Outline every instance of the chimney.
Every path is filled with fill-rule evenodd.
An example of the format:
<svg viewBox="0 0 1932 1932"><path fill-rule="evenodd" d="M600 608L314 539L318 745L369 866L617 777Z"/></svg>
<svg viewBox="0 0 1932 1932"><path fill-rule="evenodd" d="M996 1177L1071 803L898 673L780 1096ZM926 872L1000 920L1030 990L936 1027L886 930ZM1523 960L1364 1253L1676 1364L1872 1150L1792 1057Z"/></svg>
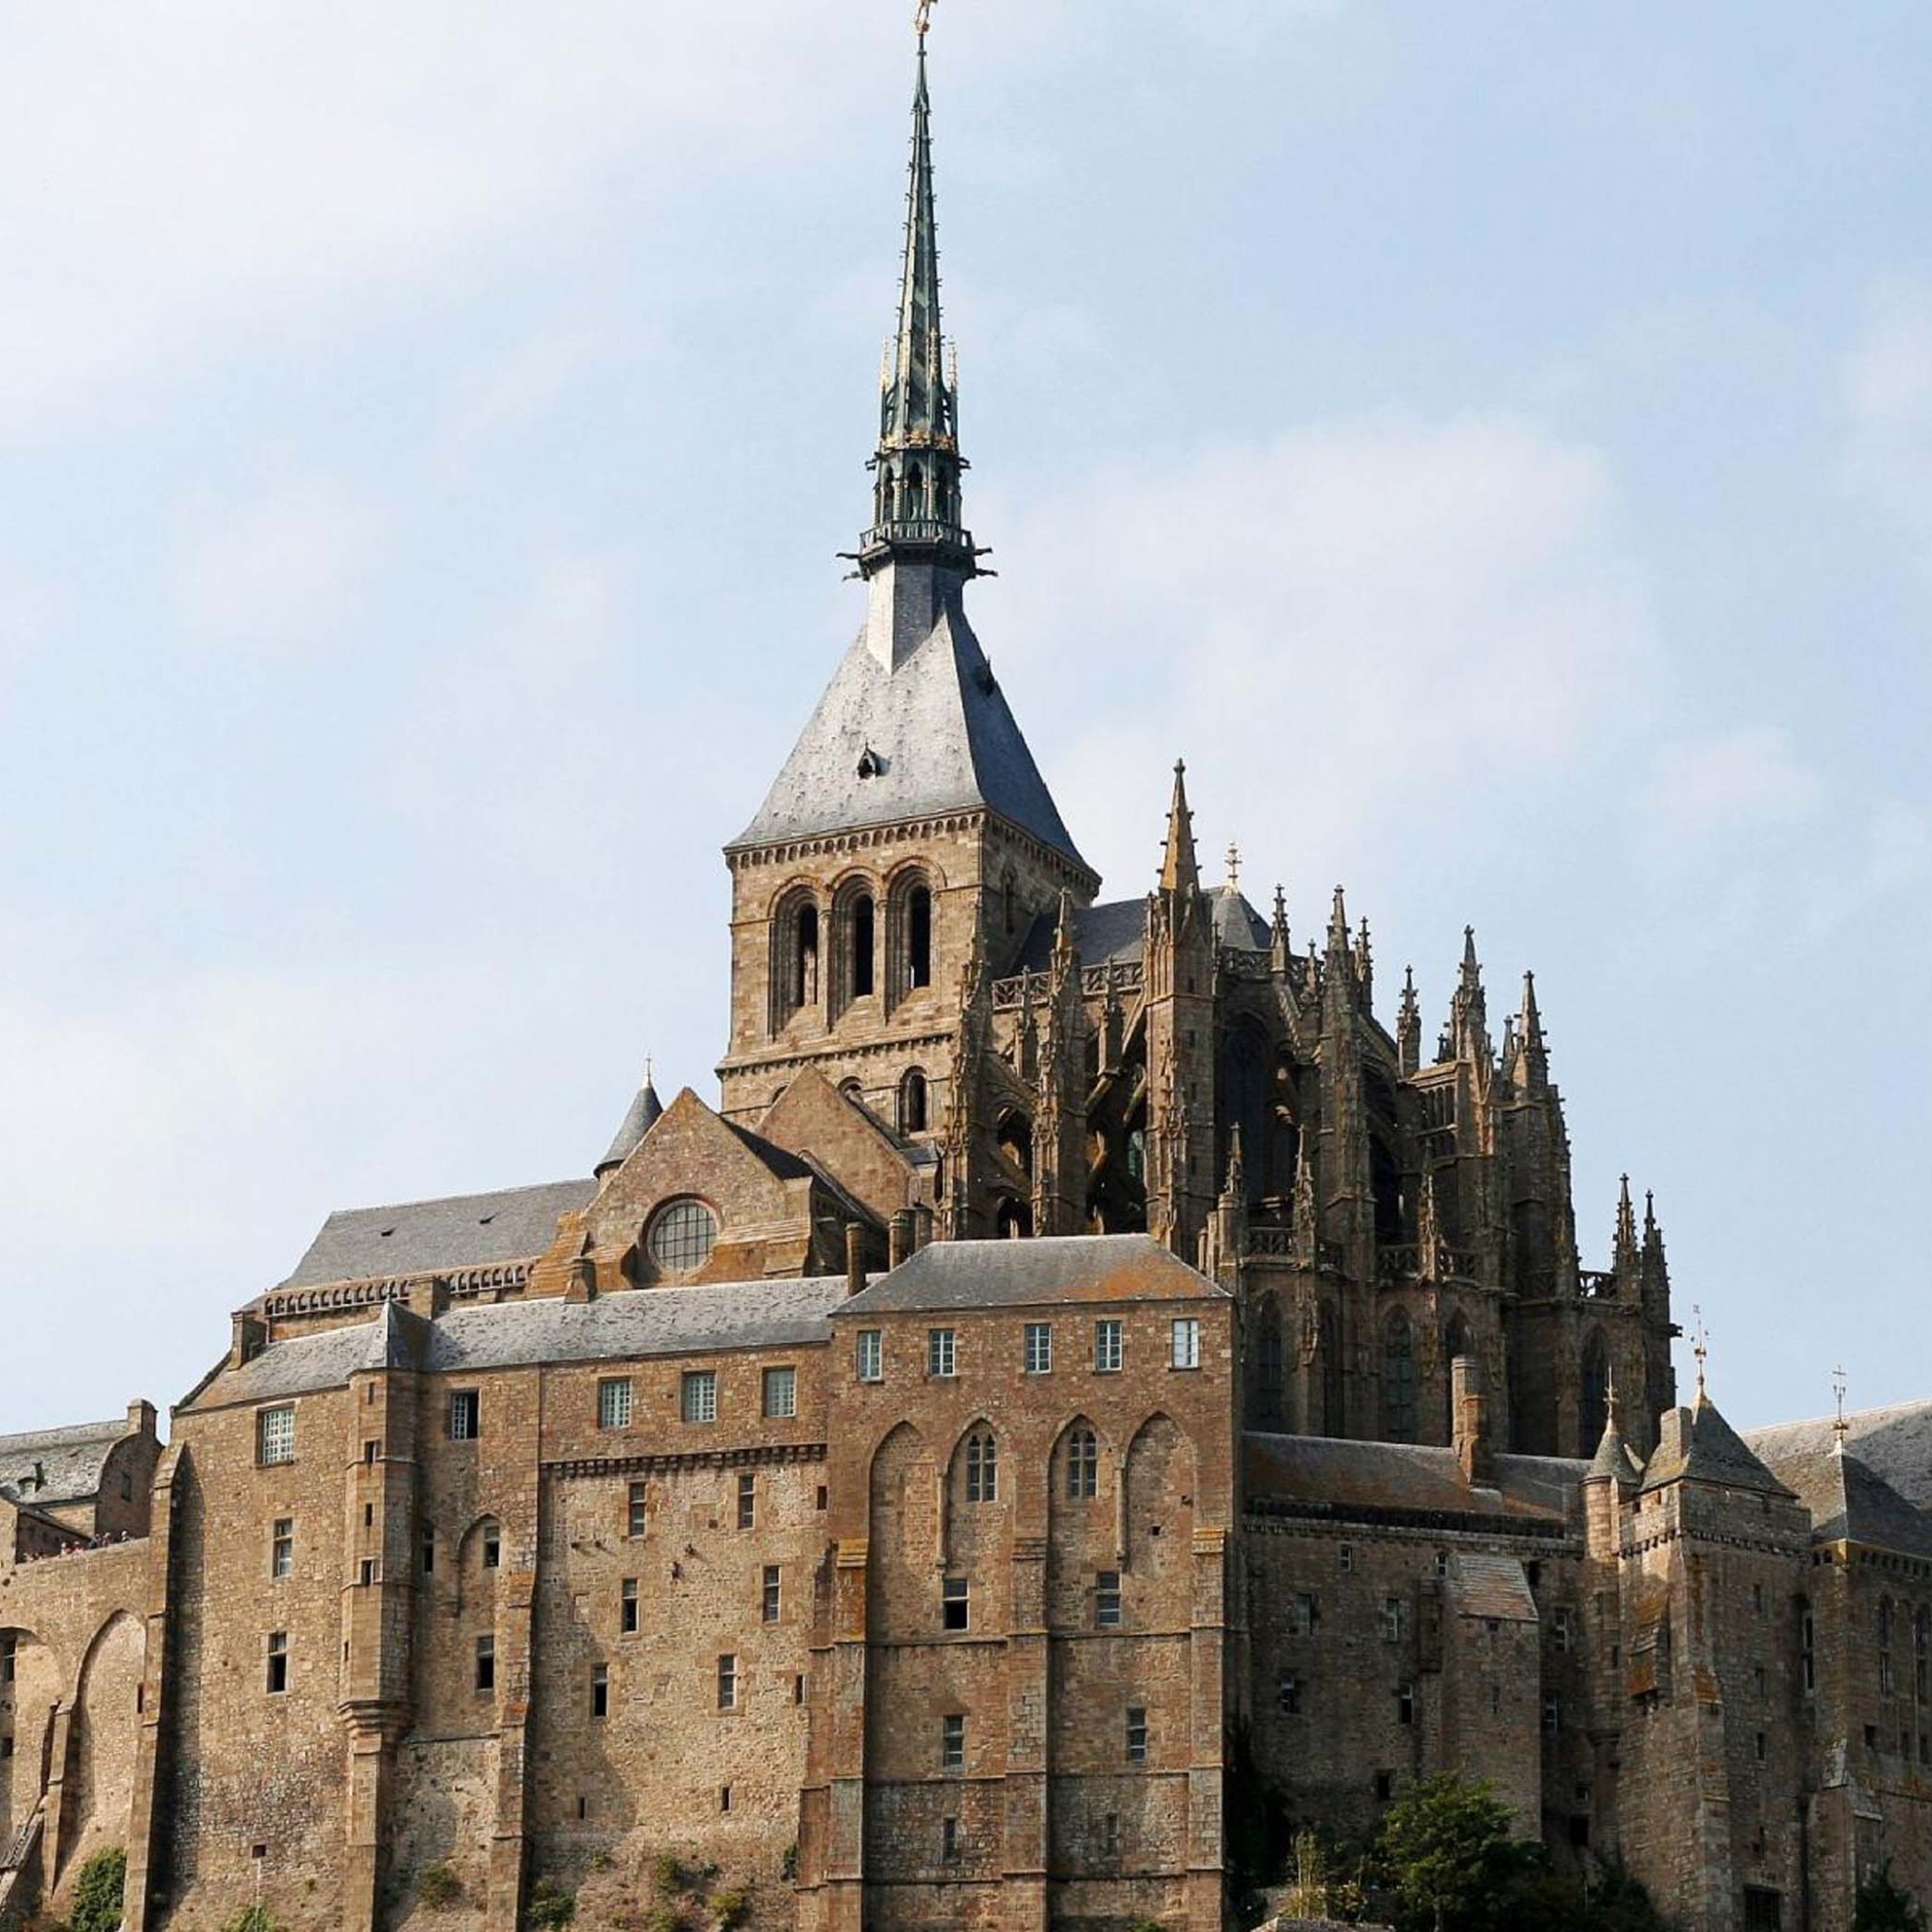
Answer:
<svg viewBox="0 0 1932 1932"><path fill-rule="evenodd" d="M907 1208L894 1212L889 1221L889 1268L895 1269L905 1262L913 1251L915 1221L912 1212Z"/></svg>
<svg viewBox="0 0 1932 1932"><path fill-rule="evenodd" d="M914 1217L914 1231L913 1251L918 1252L930 1244L934 1237L935 1218L933 1209L929 1205L920 1204L912 1209Z"/></svg>
<svg viewBox="0 0 1932 1932"><path fill-rule="evenodd" d="M268 1329L264 1321L242 1310L233 1315L229 1366L234 1369L242 1366L261 1352L268 1342Z"/></svg>
<svg viewBox="0 0 1932 1932"><path fill-rule="evenodd" d="M1454 1444L1465 1479L1473 1486L1489 1482L1491 1473L1488 1407L1480 1360L1472 1355L1457 1356L1451 1366Z"/></svg>
<svg viewBox="0 0 1932 1932"><path fill-rule="evenodd" d="M863 1254L865 1231L858 1223L848 1223L845 1229L846 1290L848 1297L858 1294L867 1286Z"/></svg>
<svg viewBox="0 0 1932 1932"><path fill-rule="evenodd" d="M145 1399L137 1399L127 1406L126 1417L128 1433L152 1439L157 1433L157 1412L153 1405Z"/></svg>

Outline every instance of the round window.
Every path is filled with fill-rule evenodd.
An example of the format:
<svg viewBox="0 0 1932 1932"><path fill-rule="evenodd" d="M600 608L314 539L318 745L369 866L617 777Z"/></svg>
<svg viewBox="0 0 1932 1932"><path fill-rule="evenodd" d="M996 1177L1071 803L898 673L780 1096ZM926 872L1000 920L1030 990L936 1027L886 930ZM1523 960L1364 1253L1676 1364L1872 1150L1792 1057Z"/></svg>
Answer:
<svg viewBox="0 0 1932 1932"><path fill-rule="evenodd" d="M648 1231L647 1251L656 1267L669 1273L682 1273L701 1267L711 1256L718 1231L717 1220L706 1204L692 1198L669 1203L655 1217Z"/></svg>

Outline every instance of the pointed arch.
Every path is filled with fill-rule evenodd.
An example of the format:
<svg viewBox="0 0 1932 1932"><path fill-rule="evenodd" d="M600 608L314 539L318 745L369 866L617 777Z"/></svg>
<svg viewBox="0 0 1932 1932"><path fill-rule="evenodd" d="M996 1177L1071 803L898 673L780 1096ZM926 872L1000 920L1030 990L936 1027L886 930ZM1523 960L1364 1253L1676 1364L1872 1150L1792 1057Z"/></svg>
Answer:
<svg viewBox="0 0 1932 1932"><path fill-rule="evenodd" d="M1048 1474L1051 1491L1056 1497L1072 1502L1095 1502L1101 1496L1108 1446L1099 1427L1083 1412L1065 1422L1050 1447Z"/></svg>
<svg viewBox="0 0 1932 1932"><path fill-rule="evenodd" d="M1416 1367L1413 1329L1407 1313L1399 1307L1391 1311L1384 1324L1382 1341L1382 1379L1383 1438L1391 1442L1414 1442L1416 1436Z"/></svg>
<svg viewBox="0 0 1932 1932"><path fill-rule="evenodd" d="M89 1643L75 1684L66 1800L73 1824L61 1834L58 1883L99 1849L128 1843L146 1656L146 1624L123 1608L108 1617Z"/></svg>
<svg viewBox="0 0 1932 1932"><path fill-rule="evenodd" d="M936 1461L921 1431L909 1421L901 1421L884 1435L873 1452L868 1470L868 1628L881 1637L923 1634L934 1627L934 1567L941 1549L940 1482Z"/></svg>
<svg viewBox="0 0 1932 1932"><path fill-rule="evenodd" d="M1193 1589L1192 1552L1196 1485L1196 1455L1191 1437L1169 1415L1159 1410L1148 1416L1134 1433L1124 1460L1121 1536L1131 1623L1141 1628L1184 1629L1191 1624Z"/></svg>
<svg viewBox="0 0 1932 1932"><path fill-rule="evenodd" d="M947 1493L951 1506L979 1507L1002 1501L1005 1495L1006 1473L1001 1470L1001 1437L991 1420L982 1413L967 1424L957 1436L948 1460Z"/></svg>
<svg viewBox="0 0 1932 1932"><path fill-rule="evenodd" d="M1255 1376L1253 1400L1255 1420L1263 1428L1279 1428L1284 1423L1285 1361L1282 1310L1279 1298L1272 1290L1261 1296L1257 1305L1254 1324Z"/></svg>

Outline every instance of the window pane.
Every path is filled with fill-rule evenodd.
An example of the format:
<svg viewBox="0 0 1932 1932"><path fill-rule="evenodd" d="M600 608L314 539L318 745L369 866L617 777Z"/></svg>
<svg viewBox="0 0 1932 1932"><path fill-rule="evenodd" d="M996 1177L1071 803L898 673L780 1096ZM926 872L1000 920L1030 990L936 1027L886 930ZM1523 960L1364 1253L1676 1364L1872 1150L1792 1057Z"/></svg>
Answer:
<svg viewBox="0 0 1932 1932"><path fill-rule="evenodd" d="M928 1333L928 1375L935 1377L951 1377L955 1373L956 1352L955 1330L947 1329L931 1329Z"/></svg>
<svg viewBox="0 0 1932 1932"><path fill-rule="evenodd" d="M858 1337L858 1374L860 1381L874 1382L882 1379L882 1332L877 1330L861 1330Z"/></svg>
<svg viewBox="0 0 1932 1932"><path fill-rule="evenodd" d="M265 1465L291 1462L294 1456L294 1410L292 1405L285 1405L258 1411L258 1460Z"/></svg>
<svg viewBox="0 0 1932 1932"><path fill-rule="evenodd" d="M1123 1326L1118 1320L1102 1320L1095 1324L1095 1368L1104 1373L1119 1372L1123 1363Z"/></svg>
<svg viewBox="0 0 1932 1932"><path fill-rule="evenodd" d="M632 1384L628 1378L613 1378L600 1381L598 1391L598 1424L603 1429L627 1427L631 1419Z"/></svg>
<svg viewBox="0 0 1932 1932"><path fill-rule="evenodd" d="M1030 1374L1044 1374L1051 1371L1051 1326L1043 1322L1026 1324L1024 1347L1024 1372Z"/></svg>
<svg viewBox="0 0 1932 1932"><path fill-rule="evenodd" d="M682 1419L689 1424L708 1424L716 1420L717 1408L716 1376L713 1371L687 1372L682 1378Z"/></svg>
<svg viewBox="0 0 1932 1932"><path fill-rule="evenodd" d="M1172 1337L1172 1365L1177 1369L1193 1369L1199 1366L1199 1322L1195 1318L1177 1319L1173 1323Z"/></svg>
<svg viewBox="0 0 1932 1932"><path fill-rule="evenodd" d="M789 1367L765 1370L763 1377L763 1410L766 1418L788 1419L796 1415L796 1396L795 1369Z"/></svg>
<svg viewBox="0 0 1932 1932"><path fill-rule="evenodd" d="M709 1259L715 1244L719 1225L710 1209L698 1200L687 1199L667 1204L653 1220L647 1240L647 1251L652 1261L665 1272L679 1273L698 1268Z"/></svg>

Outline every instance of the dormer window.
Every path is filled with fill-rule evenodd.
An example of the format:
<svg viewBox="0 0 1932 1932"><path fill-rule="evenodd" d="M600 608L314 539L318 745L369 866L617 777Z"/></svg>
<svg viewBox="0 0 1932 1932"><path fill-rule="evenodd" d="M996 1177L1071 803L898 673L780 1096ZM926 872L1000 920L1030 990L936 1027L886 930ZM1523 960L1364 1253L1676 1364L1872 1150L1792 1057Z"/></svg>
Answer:
<svg viewBox="0 0 1932 1932"><path fill-rule="evenodd" d="M863 749L857 764L857 774L861 779L869 779L880 774L883 770L883 761L869 745Z"/></svg>
<svg viewBox="0 0 1932 1932"><path fill-rule="evenodd" d="M702 1201L689 1197L665 1204L652 1220L646 1237L646 1252L657 1268L667 1274L687 1274L705 1265L712 1254L718 1232L717 1218Z"/></svg>

